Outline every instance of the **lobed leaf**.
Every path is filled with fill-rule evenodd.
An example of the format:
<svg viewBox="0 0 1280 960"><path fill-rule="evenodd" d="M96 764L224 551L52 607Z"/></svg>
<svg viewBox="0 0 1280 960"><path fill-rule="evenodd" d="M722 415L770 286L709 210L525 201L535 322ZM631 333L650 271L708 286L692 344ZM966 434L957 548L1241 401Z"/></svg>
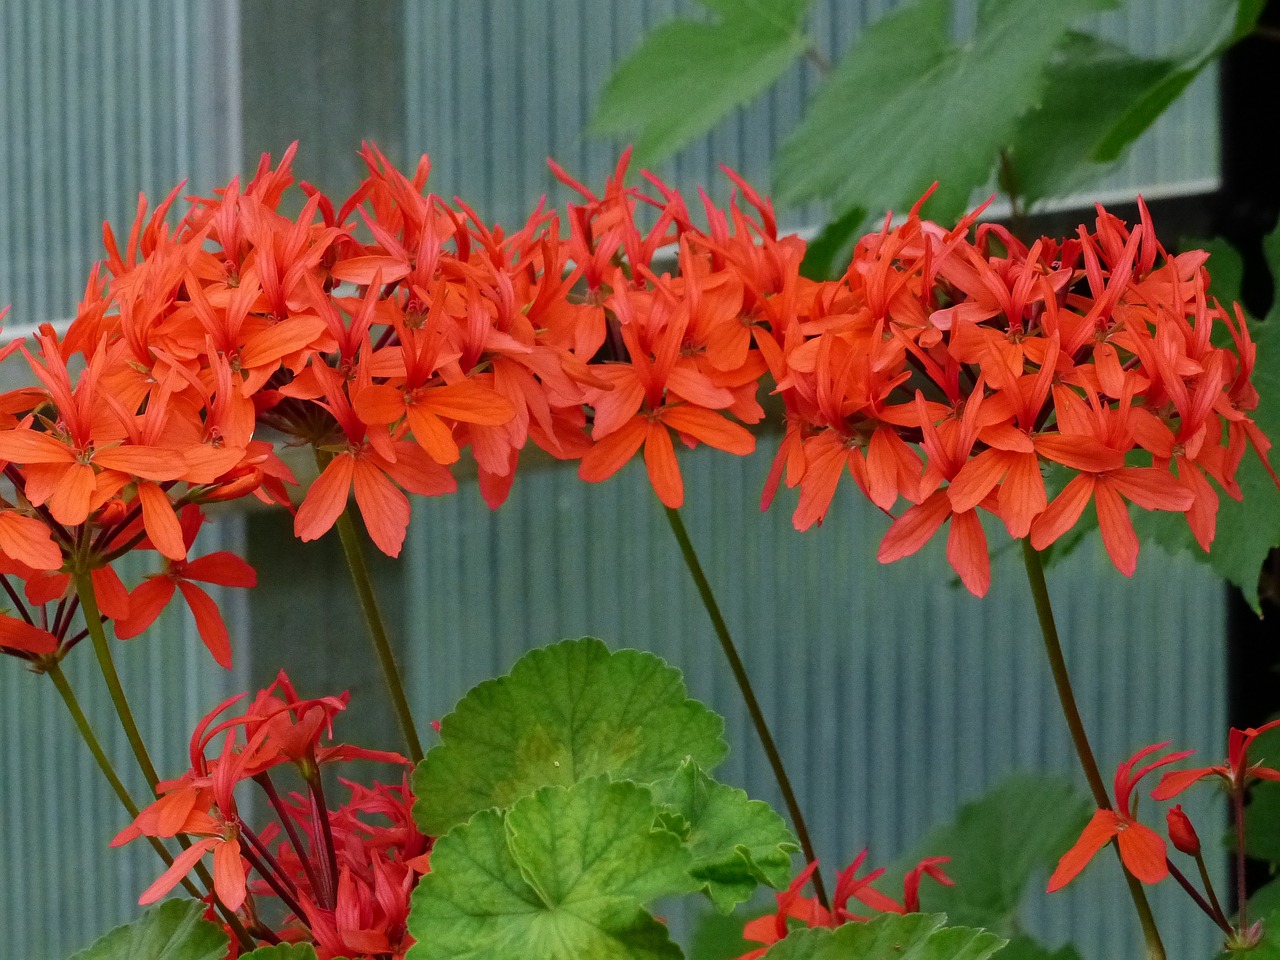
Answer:
<svg viewBox="0 0 1280 960"><path fill-rule="evenodd" d="M802 122L780 149L775 166L776 199L787 202L829 198L840 212L862 207L874 213L911 204L941 175L943 179L931 205L931 216L945 220L959 216L973 190L987 182L999 150L1010 141L1018 118L1038 101L1045 84L1045 65L1054 49L1083 14L1114 6L1114 0L1058 0L1052 3L1023 3L1016 0L986 0L981 4L976 32L967 42L953 43L950 36L951 4L948 0L923 0L879 20L841 61L813 99Z"/></svg>
<svg viewBox="0 0 1280 960"><path fill-rule="evenodd" d="M406 960L459 960L463 958L574 960L581 957L615 960L666 960L683 956L663 925L644 909L644 904L660 896L691 891L698 885L689 874L690 856L677 835L654 825L658 811L647 788L598 776L569 786L549 786L517 802L507 813L485 810L437 841L432 853L432 868L414 892L408 928L417 941Z"/></svg>
<svg viewBox="0 0 1280 960"><path fill-rule="evenodd" d="M709 130L733 108L749 102L770 86L810 44L801 26L811 0L701 0L719 16L710 23L678 18L648 33L638 49L625 59L609 78L590 126L594 133L633 135L637 160L642 164L654 164Z"/></svg>
<svg viewBox="0 0 1280 960"><path fill-rule="evenodd" d="M139 919L108 932L89 947L74 954L70 960L223 960L227 954L228 936L217 924L204 919L205 906L199 901L175 898L146 911Z"/></svg>
<svg viewBox="0 0 1280 960"><path fill-rule="evenodd" d="M1098 174L1102 166L1119 160L1131 144L1144 133L1206 68L1253 27L1263 5L1259 0L1211 0L1199 6L1200 18L1189 31L1182 47L1166 58L1145 58L1091 36L1074 33L1049 65L1042 99L1021 122L1010 144L1019 192L1029 201L1067 194Z"/></svg>
<svg viewBox="0 0 1280 960"><path fill-rule="evenodd" d="M764 954L765 960L985 960L998 952L1007 942L989 932L961 927L945 927L945 915L911 914L905 915L885 914L865 923L849 923L834 929L818 928L794 930Z"/></svg>
<svg viewBox="0 0 1280 960"><path fill-rule="evenodd" d="M438 836L482 809L507 806L546 785L566 786L600 774L647 783L672 776L687 757L709 770L727 755L722 718L689 697L680 672L652 654L631 650L609 652L601 641L585 637L536 650L519 659L508 676L482 683L470 691L440 726L441 742L414 771L415 819L425 832Z"/></svg>
<svg viewBox="0 0 1280 960"><path fill-rule="evenodd" d="M800 846L784 821L766 802L749 799L745 791L717 782L701 771L693 761L686 761L672 778L653 785L654 800L665 807L664 816L684 841L692 856L691 873L722 913L729 913L734 905L750 898L761 883L782 890L791 879L791 856Z"/></svg>

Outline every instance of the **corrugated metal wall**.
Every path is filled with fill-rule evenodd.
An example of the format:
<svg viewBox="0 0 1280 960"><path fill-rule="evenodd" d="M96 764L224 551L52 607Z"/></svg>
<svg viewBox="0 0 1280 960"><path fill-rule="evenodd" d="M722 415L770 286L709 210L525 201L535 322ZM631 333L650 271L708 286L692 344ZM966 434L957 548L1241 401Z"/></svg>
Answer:
<svg viewBox="0 0 1280 960"><path fill-rule="evenodd" d="M207 190L239 169L238 25L236 0L178 4L167 0L104 0L88 4L73 0L0 0L0 304L13 306L4 328L8 334L71 314L82 292L89 265L101 255L101 226L108 219L126 237L140 190L156 204L183 178L191 190Z"/></svg>
<svg viewBox="0 0 1280 960"><path fill-rule="evenodd" d="M33 960L61 960L114 926L138 915L137 898L165 867L144 842L113 851L105 845L130 819L107 785L50 680L24 671L19 662L5 657L0 664L0 933L0 956ZM148 635L128 642L111 641L122 681L161 778L174 776L187 767L188 737L198 719L232 691L243 688L247 673L249 632L243 591L216 591L233 639L237 667L230 673L212 662L179 598ZM150 797L117 719L87 639L64 662L63 669L123 781L140 805ZM193 556L225 548L243 554L243 516L229 513L203 530ZM132 585L146 570L137 563L120 564L121 575Z"/></svg>
<svg viewBox="0 0 1280 960"><path fill-rule="evenodd" d="M615 165L622 143L590 137L583 132L612 66L635 49L646 32L677 13L701 16L694 0L468 0L407 0L406 13L407 142L410 156L429 151L433 162L432 189L445 196L460 195L485 215L511 224L525 218L541 194L564 195L547 170L545 159L551 156L588 186L600 187ZM1080 197L1086 207L1108 195L1213 190L1218 176L1215 76L1208 70L1133 148L1126 162ZM811 65L799 63L755 103L730 115L709 134L660 166L658 172L683 191L706 185L715 197L726 193L720 163L736 169L754 183L767 186L773 149L795 126L818 79ZM1097 19L1098 30L1142 55L1164 54L1185 38L1200 14L1198 0L1131 0L1123 10ZM875 0L816 0L810 24L819 47L834 59L855 40L865 25L898 4ZM821 226L821 209L780 210L782 223L793 228ZM976 2L960 2L958 21L971 20Z"/></svg>

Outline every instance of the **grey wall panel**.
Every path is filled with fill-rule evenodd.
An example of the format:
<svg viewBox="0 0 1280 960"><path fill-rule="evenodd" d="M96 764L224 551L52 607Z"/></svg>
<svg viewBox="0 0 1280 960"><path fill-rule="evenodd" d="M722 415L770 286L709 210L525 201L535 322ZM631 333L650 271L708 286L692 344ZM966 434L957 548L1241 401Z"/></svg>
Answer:
<svg viewBox="0 0 1280 960"><path fill-rule="evenodd" d="M202 192L225 180L240 167L237 10L234 0L194 4L152 0L107 0L103 2L0 0L0 305L13 305L4 327L10 333L73 314L92 263L102 255L101 227L109 219L123 243L132 221L139 191L146 192L154 207L179 181L188 180L187 192Z"/></svg>
<svg viewBox="0 0 1280 960"><path fill-rule="evenodd" d="M886 520L846 488L823 528L803 535L791 529L786 495L770 514L756 508L768 454L746 461L702 451L682 458L688 491L687 521L809 814L819 852L830 870L869 844L874 860L888 862L912 848L929 828L1014 770L1060 771L1081 780L1053 690L1021 564L1005 540L989 597L979 602L956 585L939 542L919 556L885 567L873 560ZM522 651L564 637L593 633L613 644L654 650L684 670L692 691L728 717L732 753L720 774L780 806L780 799L663 515L638 464L604 485L586 486L568 469L527 470L518 479L509 504L491 514L470 487L451 498L418 502L407 548L407 666L423 718L440 718L469 686L509 666ZM1148 547L1132 584L1112 569L1096 543L1089 542L1049 576L1085 719L1107 775L1135 749L1168 738L1215 758L1225 747L1224 603L1221 586L1203 567ZM1087 957L1101 958L1131 924L1123 883L1106 863L1030 912L1028 922L1056 940L1072 937ZM1209 955L1214 930L1160 892L1167 942L1187 945L1185 956ZM1222 811L1199 812L1210 836Z"/></svg>
<svg viewBox="0 0 1280 960"><path fill-rule="evenodd" d="M26 672L18 660L6 658L0 664L0 891L0 930L4 930L4 955L31 960L60 960L138 913L137 898L165 868L151 848L141 841L113 851L106 844L130 819L108 787L49 679ZM200 641L194 623L178 598L147 635L125 642L111 641L122 683L162 779L186 770L189 736L197 720L231 692L243 689L250 657L244 592L214 589L232 636L236 669L230 673L215 664ZM97 667L90 641L86 639L64 660L63 669L123 781L140 805L150 799ZM223 549L244 552L243 516L228 513L203 531L193 555ZM132 561L118 565L122 576L131 587L151 567Z"/></svg>

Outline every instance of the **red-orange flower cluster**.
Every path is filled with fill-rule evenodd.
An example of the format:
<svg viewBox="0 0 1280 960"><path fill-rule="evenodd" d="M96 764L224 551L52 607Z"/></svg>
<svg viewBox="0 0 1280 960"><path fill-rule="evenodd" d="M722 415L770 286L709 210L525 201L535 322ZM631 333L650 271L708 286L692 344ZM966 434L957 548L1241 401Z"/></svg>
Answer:
<svg viewBox="0 0 1280 960"><path fill-rule="evenodd" d="M285 215L293 155L190 205L171 227L176 190L151 214L143 200L125 243L105 229L107 256L91 273L76 318L63 338L45 327L34 345L16 344L37 384L0 394L0 465L11 489L0 503L0 563L28 589L13 615L0 614L0 649L34 661L64 651L63 634L34 608L64 594L40 588L47 575L92 571L112 593L100 605L127 633L138 632L179 591L195 611L206 642L220 662L230 662L230 645L192 579L244 585L250 575L222 564L189 563L184 509L249 495L288 507L291 475L262 427L313 449L321 470L295 510L294 532L305 541L324 535L353 497L372 539L385 554L399 554L410 515L409 494L440 495L457 487L449 468L470 448L484 498L495 508L509 494L520 452L530 442L600 482L641 452L657 497L669 508L684 502L676 442L748 454L756 444L748 426L764 419L759 386L771 381L786 411L785 432L762 496L768 505L782 482L800 489L794 524L802 530L822 521L845 470L880 509L899 512L879 548L884 563L912 554L948 523L948 557L970 591L982 595L991 581L982 511L1040 550L1070 530L1091 503L1115 566L1131 574L1139 549L1126 504L1183 513L1202 546L1212 541L1219 489L1239 498L1235 472L1248 443L1265 459L1269 444L1249 416L1259 399L1250 381L1256 353L1243 318L1208 297L1204 252L1167 256L1145 214L1133 230L1100 209L1095 229L1027 245L973 214L950 230L910 215L860 240L842 278L818 283L800 275L804 241L779 235L771 204L737 176L727 210L704 198L696 218L677 192L648 174L645 188L625 186L626 155L599 196L553 165L559 179L581 196L560 215L541 206L512 233L486 223L467 204L428 194L426 157L409 177L366 145L366 179L340 205L306 183L300 213ZM130 597L109 572L112 561L141 545L156 550L169 566Z"/></svg>
<svg viewBox="0 0 1280 960"><path fill-rule="evenodd" d="M327 808L320 769L324 764L360 759L406 765L408 761L396 754L341 745L321 745L336 715L345 708L347 697L299 698L284 672L237 717L223 716L243 695L226 700L202 719L191 738L191 767L178 778L159 784L160 796L112 841L115 847L141 837L185 837L191 842L139 899L144 906L165 896L207 855L213 856L213 897L230 911L239 913L253 936L272 942L313 943L321 960L337 957L402 957L413 941L406 929L410 894L429 865L430 840L419 832L411 816L412 799L406 783L366 787L345 781L352 798L334 811ZM277 822L256 831L242 818L234 791L245 780L258 784ZM282 767L295 767L305 786L305 794L281 795L272 776ZM219 737L223 739L215 757L207 755Z"/></svg>

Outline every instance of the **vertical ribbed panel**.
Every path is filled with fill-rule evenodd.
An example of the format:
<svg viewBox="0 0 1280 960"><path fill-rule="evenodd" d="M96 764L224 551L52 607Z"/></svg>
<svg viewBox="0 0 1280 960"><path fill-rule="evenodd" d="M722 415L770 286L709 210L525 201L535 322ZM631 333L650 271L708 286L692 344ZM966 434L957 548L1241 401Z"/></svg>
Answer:
<svg viewBox="0 0 1280 960"><path fill-rule="evenodd" d="M106 845L130 819L104 780L50 680L23 671L19 662L5 657L0 664L0 922L4 956L34 960L60 960L138 913L137 898L165 868L155 853L142 841L114 851ZM239 686L248 670L249 633L243 592L210 588L229 626L237 663L233 673L214 664L179 596L152 629L136 640L111 643L124 688L162 779L185 770L189 736L199 718ZM150 798L98 670L90 640L86 639L64 661L63 669L123 781L140 805ZM243 517L228 513L204 529L192 556L222 549L243 553ZM128 561L117 566L130 586L155 567Z"/></svg>
<svg viewBox="0 0 1280 960"><path fill-rule="evenodd" d="M239 163L238 29L235 0L193 4L148 0L105 0L101 2L0 0L0 304L14 307L4 323L6 336L73 315L91 264L102 255L101 224L109 218L122 242L127 238L139 191L146 191L153 206L184 178L189 192L205 192L234 173ZM24 673L16 660L0 663L0 924L4 955L31 960L59 960L137 912L136 899L164 865L144 846L113 852L105 846L128 818L102 779L49 680ZM150 639L115 645L124 681L163 776L181 770L191 724L233 685L200 644L187 617L169 613ZM117 723L87 642L69 657L64 669L138 800L146 791ZM235 520L203 538L211 549L238 537ZM243 647L244 617L228 610L233 634Z"/></svg>
<svg viewBox="0 0 1280 960"><path fill-rule="evenodd" d="M906 852L932 827L1013 770L1060 772L1081 779L1052 687L1024 574L1012 547L1000 554L990 595L981 602L957 586L938 542L918 556L885 568L873 558L887 521L845 486L824 527L803 535L791 528L789 498L765 515L756 508L769 454L762 452L747 462L716 454L684 456L687 524L756 684L827 866L847 863L866 844L882 864ZM693 693L727 716L732 753L719 775L780 806L768 768L643 468L635 465L605 485L587 486L568 468L522 472L507 506L491 514L470 485L453 497L418 503L408 545L406 658L421 719L440 718L469 686L508 667L523 650L582 633L654 651L683 669ZM1203 567L1147 549L1132 584L1115 572L1092 541L1049 576L1084 715L1101 762L1108 771L1140 746L1168 738L1216 757L1225 738L1224 604L1222 587ZM1111 864L1103 864L1070 890L1033 909L1029 922L1055 942L1070 937L1087 957L1112 957L1114 944L1138 943L1122 882ZM1177 902L1156 900L1167 942L1186 946L1179 956L1210 955L1216 933Z"/></svg>
<svg viewBox="0 0 1280 960"><path fill-rule="evenodd" d="M74 0L0 0L0 305L13 305L4 327L9 330L72 315L82 293L89 266L102 255L101 225L109 219L123 243L133 218L138 193L145 190L153 206L184 178L189 192L206 191L235 172L239 164L239 108L236 4L231 0L194 4L149 0L108 0L87 4Z"/></svg>
<svg viewBox="0 0 1280 960"><path fill-rule="evenodd" d="M507 0L471 0L464 4L427 0L406 2L407 140L410 155L429 152L433 161L432 189L445 196L461 195L483 215L511 225L527 216L542 193L562 194L544 164L550 155L588 186L598 189L612 170L622 144L595 138L583 132L605 82L616 63L635 49L646 32L677 13L698 16L702 7L684 0L531 0L513 5ZM1137 144L1123 165L1070 200L1088 205L1104 194L1203 192L1214 188L1218 176L1215 77L1208 70ZM768 185L771 159L778 144L794 129L819 78L811 65L802 61L786 73L774 88L659 167L658 173L689 194L700 184L720 198L728 192L718 166L725 163L759 185ZM1144 0L1097 21L1099 32L1143 55L1166 54L1183 39L1197 17L1198 0ZM870 0L818 0L809 19L811 36L834 59L872 22L895 4ZM819 225L824 214L819 207L781 211L785 223L794 228ZM972 4L959 4L958 27L972 20Z"/></svg>

